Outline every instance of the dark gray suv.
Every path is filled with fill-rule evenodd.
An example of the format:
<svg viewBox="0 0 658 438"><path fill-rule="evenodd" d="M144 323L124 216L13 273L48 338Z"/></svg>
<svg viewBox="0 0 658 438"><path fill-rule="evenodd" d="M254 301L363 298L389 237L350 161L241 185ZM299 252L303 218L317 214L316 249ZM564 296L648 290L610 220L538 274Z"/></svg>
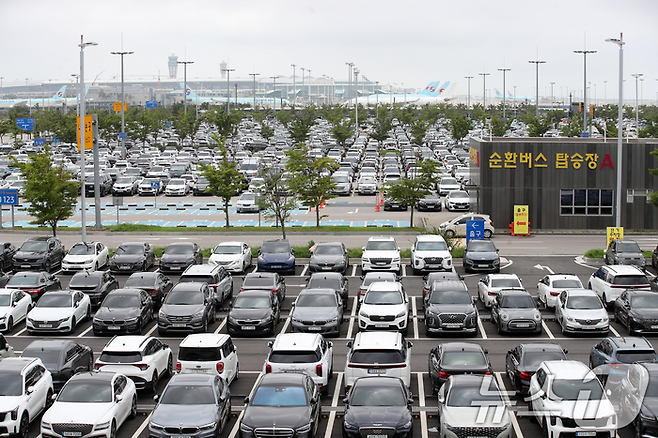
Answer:
<svg viewBox="0 0 658 438"><path fill-rule="evenodd" d="M208 325L215 321L216 317L214 302L214 298L207 283L191 282L186 283L179 283L173 287L164 300L158 316L158 331L159 335L163 335L173 332L199 332L204 333L208 331Z"/></svg>

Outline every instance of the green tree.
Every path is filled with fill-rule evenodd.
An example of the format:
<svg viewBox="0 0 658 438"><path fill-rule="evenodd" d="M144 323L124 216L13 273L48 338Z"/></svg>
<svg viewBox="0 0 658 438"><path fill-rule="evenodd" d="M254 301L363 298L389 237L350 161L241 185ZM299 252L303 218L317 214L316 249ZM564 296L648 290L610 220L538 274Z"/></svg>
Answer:
<svg viewBox="0 0 658 438"><path fill-rule="evenodd" d="M232 197L247 186L246 182L243 176L229 160L226 148L224 147L225 139L217 137L216 133L213 137L220 147L220 151L222 158L219 162L217 168L210 165L200 164L201 173L208 181L207 193L220 198L223 202L223 209L225 214L226 228L230 228L229 215L229 203Z"/></svg>
<svg viewBox="0 0 658 438"><path fill-rule="evenodd" d="M435 160L423 160L420 164L413 178L403 178L393 183L386 185L386 196L399 202L407 205L411 209L410 218L410 226L413 227L414 208L424 197L433 192L433 187L435 183L437 174L439 173L438 164Z"/></svg>
<svg viewBox="0 0 658 438"><path fill-rule="evenodd" d="M314 159L308 156L303 145L297 145L295 148L285 152L289 159L286 166L288 170L292 173L292 177L289 182L290 189L297 194L298 199L305 205L311 208L315 208L316 216L316 226L319 227L321 218L326 217L326 215L320 216L319 208L322 203L337 196L330 193L335 188L336 183L331 175L339 166L336 161L325 156L317 159Z"/></svg>
<svg viewBox="0 0 658 438"><path fill-rule="evenodd" d="M526 119L526 122L528 126L528 133L530 137L542 137L548 130L552 128L552 122L548 117L542 116L538 118L528 115Z"/></svg>
<svg viewBox="0 0 658 438"><path fill-rule="evenodd" d="M459 143L463 140L472 128L472 121L462 114L458 114L453 116L449 123L452 133L453 138Z"/></svg>
<svg viewBox="0 0 658 438"><path fill-rule="evenodd" d="M305 143L308 138L311 129L316 123L316 115L314 107L307 107L300 111L296 111L291 120L286 126L292 139L296 143Z"/></svg>
<svg viewBox="0 0 658 438"><path fill-rule="evenodd" d="M26 182L24 187L25 192L22 198L31 204L25 211L35 218L29 223L39 225L46 225L51 227L54 236L56 236L57 227L58 223L72 216L76 208L79 182L73 180L74 176L59 166L54 166L47 151L41 154L31 155L29 163L15 163L25 177Z"/></svg>
<svg viewBox="0 0 658 438"><path fill-rule="evenodd" d="M419 118L411 124L410 129L412 136L412 142L420 147L423 143L424 138L429 127L429 122L425 120Z"/></svg>
<svg viewBox="0 0 658 438"><path fill-rule="evenodd" d="M179 135L182 141L183 140L189 137L191 138L197 131L202 121L202 118L197 118L194 111L188 111L187 115L181 114L174 118L172 122L175 129Z"/></svg>
<svg viewBox="0 0 658 438"><path fill-rule="evenodd" d="M576 113L569 121L569 122L562 127L560 131L561 135L565 137L580 137L582 133L582 118Z"/></svg>
<svg viewBox="0 0 658 438"><path fill-rule="evenodd" d="M263 123L261 126L260 131L261 136L267 141L274 136L274 129L270 126L267 124Z"/></svg>
<svg viewBox="0 0 658 438"><path fill-rule="evenodd" d="M272 168L263 171L260 176L263 178L263 183L259 190L260 197L258 200L259 207L265 211L264 216L269 219L274 219L277 226L281 226L282 238L286 240L286 233L285 224L296 207L296 195L294 191L290 189L287 179L283 177L283 173Z"/></svg>
<svg viewBox="0 0 658 438"><path fill-rule="evenodd" d="M649 197L648 202L655 207L658 207L658 192L653 192ZM649 171L651 175L658 176L658 168L650 168ZM658 149L654 149L654 150L650 152L655 158L658 158Z"/></svg>
<svg viewBox="0 0 658 438"><path fill-rule="evenodd" d="M373 124L373 132L370 133L370 137L371 137L379 142L379 145L389 137L389 132L392 128L392 118L390 114L390 108L387 106L380 106L377 110L377 114Z"/></svg>
<svg viewBox="0 0 658 438"><path fill-rule="evenodd" d="M491 123L492 135L496 137L503 137L507 130L511 124L511 120L504 120L498 117L491 117Z"/></svg>

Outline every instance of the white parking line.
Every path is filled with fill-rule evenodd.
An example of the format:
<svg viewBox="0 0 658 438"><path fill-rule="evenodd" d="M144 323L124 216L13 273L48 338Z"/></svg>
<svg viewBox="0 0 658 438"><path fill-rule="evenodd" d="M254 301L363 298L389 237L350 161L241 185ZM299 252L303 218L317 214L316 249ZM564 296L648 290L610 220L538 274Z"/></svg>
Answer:
<svg viewBox="0 0 658 438"><path fill-rule="evenodd" d="M334 393L332 398L332 402L331 407L337 407L340 394L341 387L343 375L343 372L336 372L336 381ZM329 414L327 427L325 433L325 438L331 438L334 423L336 415L336 411L332 410Z"/></svg>
<svg viewBox="0 0 658 438"><path fill-rule="evenodd" d="M549 337L551 339L555 339L554 335L552 333L549 329L547 325L546 325L544 320L542 318L542 326L544 330Z"/></svg>
<svg viewBox="0 0 658 438"><path fill-rule="evenodd" d="M617 337L621 337L620 333L618 332L617 331L615 328L610 325L609 328L610 331Z"/></svg>
<svg viewBox="0 0 658 438"><path fill-rule="evenodd" d="M307 264L308 265L304 265L304 267L300 275L298 276L300 277L304 277L309 269L309 265Z"/></svg>
<svg viewBox="0 0 658 438"><path fill-rule="evenodd" d="M286 333L288 326L290 325L291 319L290 315L288 315L288 316L286 319L282 329L280 333Z"/></svg>
<svg viewBox="0 0 658 438"><path fill-rule="evenodd" d="M235 438L237 435L239 431L240 425L241 420L244 414L244 410L242 410L239 415L234 426L229 435L228 438ZM261 371L256 379L256 380L250 392L249 393L249 398L251 399L253 393L259 380L262 375L262 371Z"/></svg>
<svg viewBox="0 0 658 438"><path fill-rule="evenodd" d="M418 387L419 407L422 409L425 405L425 398L423 376L424 373L418 372L415 374L417 375ZM422 410L420 414L421 428L421 438L428 438L427 415Z"/></svg>
<svg viewBox="0 0 658 438"><path fill-rule="evenodd" d="M152 411L142 423L132 436L131 438L138 438L139 436L148 425L149 422L152 415Z"/></svg>
<svg viewBox="0 0 658 438"><path fill-rule="evenodd" d="M348 339L352 338L352 333L354 328L354 324L356 319L357 306L358 300L358 293L357 296L354 298L353 303L351 314L352 318L350 318L349 322L348 331L346 337Z"/></svg>
<svg viewBox="0 0 658 438"><path fill-rule="evenodd" d="M414 338L418 338L419 336L418 325L417 312L416 297L412 295L411 299L412 307L412 314L413 318L412 318L414 333ZM407 320L407 324L409 323Z"/></svg>
<svg viewBox="0 0 658 438"><path fill-rule="evenodd" d="M152 335L157 328L158 326L157 321L152 328L147 332L145 336L148 337Z"/></svg>
<svg viewBox="0 0 658 438"><path fill-rule="evenodd" d="M89 328L84 331L79 335L78 334L77 338L81 338L85 336L87 333L93 329L93 324L89 326Z"/></svg>
<svg viewBox="0 0 658 438"><path fill-rule="evenodd" d="M27 331L27 327L24 327L23 329L17 332L13 335L10 336L15 337L16 337L22 334Z"/></svg>
<svg viewBox="0 0 658 438"><path fill-rule="evenodd" d="M226 326L228 317L226 318L224 318L218 327L214 332L216 334L217 334Z"/></svg>
<svg viewBox="0 0 658 438"><path fill-rule="evenodd" d="M352 265L352 272L351 276L354 277L356 276L356 272L358 265Z"/></svg>
<svg viewBox="0 0 658 438"><path fill-rule="evenodd" d="M478 315L477 320L478 328L480 333L482 337L482 339L488 339L481 320Z"/></svg>
<svg viewBox="0 0 658 438"><path fill-rule="evenodd" d="M407 276L406 273L406 265L402 264L401 267L401 275L402 277L406 277Z"/></svg>
<svg viewBox="0 0 658 438"><path fill-rule="evenodd" d="M501 390L503 394L504 400L509 408L509 412L510 420L512 424L515 434L516 438L523 438L523 435L519 426L516 416L515 412L510 408L512 408L508 394L507 390L503 381L501 372L495 372L494 374Z"/></svg>

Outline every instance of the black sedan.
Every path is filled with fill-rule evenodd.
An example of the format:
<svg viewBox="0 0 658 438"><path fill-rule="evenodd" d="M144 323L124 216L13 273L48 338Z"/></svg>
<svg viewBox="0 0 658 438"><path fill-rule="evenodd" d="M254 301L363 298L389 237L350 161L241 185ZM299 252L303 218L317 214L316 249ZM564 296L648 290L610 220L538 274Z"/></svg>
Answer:
<svg viewBox="0 0 658 438"><path fill-rule="evenodd" d="M141 334L143 327L153 319L153 303L148 293L141 289L130 289L125 288L114 290L106 296L93 318L93 331L95 335L123 333L128 333Z"/></svg>
<svg viewBox="0 0 658 438"><path fill-rule="evenodd" d="M348 252L344 244L340 242L324 242L319 244L313 249L309 264L309 272L334 271L345 273L349 266L349 259Z"/></svg>
<svg viewBox="0 0 658 438"><path fill-rule="evenodd" d="M109 292L119 288L119 284L115 277L106 271L97 271L89 272L83 271L75 273L69 282L69 289L81 291L89 296L92 306L98 306L103 300Z"/></svg>
<svg viewBox="0 0 658 438"><path fill-rule="evenodd" d="M470 240L466 245L463 255L463 265L466 273L477 271L494 272L500 272L500 258L498 254L498 250L490 240Z"/></svg>
<svg viewBox="0 0 658 438"><path fill-rule="evenodd" d="M320 389L311 377L304 373L273 373L263 375L257 383L253 391L253 397L244 398L246 406L239 427L239 438L257 438L256 430L259 429L274 437L281 436L314 437L318 427L320 410Z"/></svg>
<svg viewBox="0 0 658 438"><path fill-rule="evenodd" d="M507 352L506 359L506 372L515 389L518 393L525 394L528 392L531 378L536 372L542 362L549 360L567 360L566 354L569 352L557 344L541 343L532 343L530 344L521 344Z"/></svg>
<svg viewBox="0 0 658 438"><path fill-rule="evenodd" d="M408 207L407 204L400 201L396 199L390 198L392 197L386 197L384 203L384 211L394 210L392 209L398 210L407 211Z"/></svg>
<svg viewBox="0 0 658 438"><path fill-rule="evenodd" d="M49 370L52 375L53 385L55 392L58 392L67 381L78 372L89 371L93 371L93 352L91 347L69 340L55 340L36 340L30 343L22 352L21 357L36 357L40 358L45 367Z"/></svg>
<svg viewBox="0 0 658 438"><path fill-rule="evenodd" d="M0 242L0 272L4 272L7 268L11 269L13 257L17 250L17 249L12 243L6 242Z"/></svg>
<svg viewBox="0 0 658 438"><path fill-rule="evenodd" d="M375 376L359 378L355 381L344 401L345 405L345 413L343 419L343 438L362 438L364 434L372 432L379 428L384 428L388 431L386 436L390 438L403 438L411 436L413 423L411 408L413 402L412 395L400 378L394 377Z"/></svg>
<svg viewBox="0 0 658 438"><path fill-rule="evenodd" d="M442 211L442 202L439 196L435 192L427 195L416 204L417 211Z"/></svg>
<svg viewBox="0 0 658 438"><path fill-rule="evenodd" d="M135 242L128 242L120 245L110 260L109 267L112 272L123 272L146 271L155 264L154 248L149 243Z"/></svg>
<svg viewBox="0 0 658 438"><path fill-rule="evenodd" d="M340 327L343 317L343 307L338 295L333 289L303 289L293 304L293 308L291 314L291 321L292 331L305 333L312 332L320 333L324 335L332 335L339 336L340 332Z"/></svg>
<svg viewBox="0 0 658 438"><path fill-rule="evenodd" d="M635 333L658 333L658 325L655 320L658 320L658 294L652 291L630 290L625 290L615 302L614 309L614 317L615 321L620 322L626 326L628 335L631 336Z"/></svg>
<svg viewBox="0 0 658 438"><path fill-rule="evenodd" d="M127 280L124 286L126 288L137 288L144 289L151 297L155 305L159 306L172 288L173 287L173 283L170 278L158 272L140 272L138 273L133 273Z"/></svg>
<svg viewBox="0 0 658 438"><path fill-rule="evenodd" d="M164 251L161 258L159 264L161 272L183 272L188 267L195 264L203 264L203 258L200 247L196 243L190 242L178 242L170 244Z"/></svg>
<svg viewBox="0 0 658 438"><path fill-rule="evenodd" d="M234 302L227 319L227 327L229 335L248 334L255 334L264 333L273 334L276 326L279 320L280 312L279 302L276 295L266 290L247 290L239 293Z"/></svg>
<svg viewBox="0 0 658 438"><path fill-rule="evenodd" d="M25 272L17 272L11 277L5 286L6 288L19 289L29 294L30 294L34 303L47 291L52 290L59 290L62 288L60 279L48 272L37 272L27 271Z"/></svg>
<svg viewBox="0 0 658 438"><path fill-rule="evenodd" d="M239 292L246 290L266 290L270 291L277 296L279 303L282 303L286 295L286 285L284 277L277 273L257 272L253 273L248 273L243 279L243 283Z"/></svg>
<svg viewBox="0 0 658 438"><path fill-rule="evenodd" d="M347 277L340 273L326 272L319 273L313 273L307 280L307 288L328 288L332 289L337 293L338 293L342 301L343 309L347 308L349 293L349 283Z"/></svg>
<svg viewBox="0 0 658 438"><path fill-rule="evenodd" d="M441 344L429 352L429 372L432 383L432 388L433 394L436 394L440 388L451 375L464 374L492 374L492 367L487 357L488 351L482 348L479 344L462 342L450 342Z"/></svg>

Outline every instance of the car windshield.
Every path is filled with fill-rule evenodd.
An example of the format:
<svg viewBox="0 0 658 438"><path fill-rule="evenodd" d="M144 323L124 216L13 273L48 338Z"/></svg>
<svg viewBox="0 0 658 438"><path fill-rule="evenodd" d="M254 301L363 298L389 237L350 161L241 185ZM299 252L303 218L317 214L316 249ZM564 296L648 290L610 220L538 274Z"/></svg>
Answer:
<svg viewBox="0 0 658 438"><path fill-rule="evenodd" d="M138 295L134 294L126 295L128 294L113 294L113 293L106 296L102 303L102 306L110 309L117 308L132 308L136 309L140 307L140 300Z"/></svg>
<svg viewBox="0 0 658 438"><path fill-rule="evenodd" d="M290 253L291 249L288 242L275 242L269 241L271 242L265 241L261 248L261 253Z"/></svg>
<svg viewBox="0 0 658 438"><path fill-rule="evenodd" d="M350 406L407 406L407 400L401 386L387 386L375 387L373 386L355 385L350 394Z"/></svg>
<svg viewBox="0 0 658 438"><path fill-rule="evenodd" d="M126 288L134 287L135 288L144 288L146 287L151 288L155 287L156 281L155 277L145 277L141 275L137 276L133 276L129 277L124 286Z"/></svg>
<svg viewBox="0 0 658 438"><path fill-rule="evenodd" d="M110 382L106 381L74 381L64 386L57 398L57 402L86 403L112 403L112 388Z"/></svg>
<svg viewBox="0 0 658 438"><path fill-rule="evenodd" d="M210 386L186 385L168 385L159 402L163 404L186 405L205 405L210 404L214 405L216 402L212 387Z"/></svg>
<svg viewBox="0 0 658 438"><path fill-rule="evenodd" d="M77 243L79 244L75 244L69 251L68 254L71 255L95 255L95 245L93 244L87 244Z"/></svg>
<svg viewBox="0 0 658 438"><path fill-rule="evenodd" d="M477 351L448 351L443 354L441 361L442 365L447 366L456 366L479 365L486 365L487 363L485 356L481 352Z"/></svg>
<svg viewBox="0 0 658 438"><path fill-rule="evenodd" d="M341 246L335 245L319 245L315 250L313 254L316 255L342 255L343 253Z"/></svg>
<svg viewBox="0 0 658 438"><path fill-rule="evenodd" d="M119 179L118 177L115 183L118 184L131 184L133 183L133 179L130 177L120 177Z"/></svg>
<svg viewBox="0 0 658 438"><path fill-rule="evenodd" d="M5 295L0 295L0 307L7 307L10 305L11 301L11 296L8 294L3 294Z"/></svg>
<svg viewBox="0 0 658 438"><path fill-rule="evenodd" d="M296 302L295 307L337 307L336 297L328 294L300 294Z"/></svg>
<svg viewBox="0 0 658 438"><path fill-rule="evenodd" d="M99 357L99 361L107 363L131 363L138 362L142 360L141 354L138 352L107 352L103 351Z"/></svg>
<svg viewBox="0 0 658 438"><path fill-rule="evenodd" d="M300 363L313 363L318 362L321 358L317 352L313 351L272 351L269 358L269 362L276 363L285 363L289 364Z"/></svg>
<svg viewBox="0 0 658 438"><path fill-rule="evenodd" d="M477 407L497 405L503 405L503 400L499 391L494 387L487 391L482 391L480 385L476 386L472 386L453 386L450 391L446 404L449 406L458 407Z"/></svg>
<svg viewBox="0 0 658 438"><path fill-rule="evenodd" d="M322 276L316 276L311 277L307 285L308 288L328 288L332 289L337 290L341 288L340 281L338 278L329 278Z"/></svg>
<svg viewBox="0 0 658 438"><path fill-rule="evenodd" d="M76 287L94 287L100 284L102 278L94 276L90 276L86 274L80 275L74 275L71 280L68 287L72 289Z"/></svg>
<svg viewBox="0 0 658 438"><path fill-rule="evenodd" d="M467 248L469 252L495 252L496 248L492 242L484 240L470 240L468 243Z"/></svg>
<svg viewBox="0 0 658 438"><path fill-rule="evenodd" d="M273 287L273 277L268 277L246 276L243 282L243 288L254 288Z"/></svg>
<svg viewBox="0 0 658 438"><path fill-rule="evenodd" d="M504 296L502 300L501 307L508 308L513 308L517 309L526 308L535 308L536 306L534 301L532 297L528 295L513 295L511 296Z"/></svg>
<svg viewBox="0 0 658 438"><path fill-rule="evenodd" d="M612 284L626 286L649 285L647 278L643 275L619 275L614 277Z"/></svg>
<svg viewBox="0 0 658 438"><path fill-rule="evenodd" d="M363 289L364 287L369 286L372 282L377 281L387 281L392 282L396 281L396 277L394 273L373 273L373 275L367 274L363 280L361 288Z"/></svg>
<svg viewBox="0 0 658 438"><path fill-rule="evenodd" d="M622 253L626 252L627 253L641 253L641 250L639 246L636 242L618 242L617 247L618 252Z"/></svg>
<svg viewBox="0 0 658 438"><path fill-rule="evenodd" d="M455 198L464 199L468 198L468 194L466 192L456 191L454 192L450 192L449 195L450 198Z"/></svg>
<svg viewBox="0 0 658 438"><path fill-rule="evenodd" d="M233 307L237 309L244 308L250 309L257 308L270 308L271 306L270 300L266 297L262 296L241 296L243 295L237 297L234 303Z"/></svg>
<svg viewBox="0 0 658 438"><path fill-rule="evenodd" d="M256 199L256 194L254 193L245 193L240 196L240 200L252 201Z"/></svg>
<svg viewBox="0 0 658 438"><path fill-rule="evenodd" d="M500 288L507 288L522 287L522 286L518 279L514 278L493 278L491 281L491 287Z"/></svg>
<svg viewBox="0 0 658 438"><path fill-rule="evenodd" d="M257 406L303 406L307 404L304 388L299 386L260 386L256 391L250 405Z"/></svg>
<svg viewBox="0 0 658 438"><path fill-rule="evenodd" d="M356 350L351 354L350 362L360 364L395 364L404 363L405 359L403 353L398 350Z"/></svg>
<svg viewBox="0 0 658 438"><path fill-rule="evenodd" d="M575 279L563 279L559 280L555 280L553 283L553 288L566 289L573 289L582 288L582 285L580 281Z"/></svg>
<svg viewBox="0 0 658 438"><path fill-rule="evenodd" d="M9 280L7 284L9 286L32 286L38 284L38 276L24 275L13 275Z"/></svg>
<svg viewBox="0 0 658 438"><path fill-rule="evenodd" d="M430 304L472 304L472 299L468 291L438 291L432 293L430 299Z"/></svg>
<svg viewBox="0 0 658 438"><path fill-rule="evenodd" d="M165 299L164 304L173 305L195 305L204 303L203 294L201 293L192 293L191 291L183 289L174 289L167 295Z"/></svg>
<svg viewBox="0 0 658 438"><path fill-rule="evenodd" d="M217 245L213 251L214 254L240 254L241 252L241 246L237 245L228 246L224 245Z"/></svg>
<svg viewBox="0 0 658 438"><path fill-rule="evenodd" d="M402 304L404 301L401 293L396 290L391 291L368 291L364 299L364 304L383 305L393 305Z"/></svg>
<svg viewBox="0 0 658 438"><path fill-rule="evenodd" d="M142 245L120 245L116 252L118 254L143 254L144 252L144 246Z"/></svg>
<svg viewBox="0 0 658 438"><path fill-rule="evenodd" d="M618 350L616 354L617 360L619 362L629 364L636 362L645 361L652 361L658 359L657 353L653 350Z"/></svg>
<svg viewBox="0 0 658 438"><path fill-rule="evenodd" d="M598 379L593 377L591 380L579 379L558 379L554 380L551 389L551 393L549 397L553 400L567 400L571 401L580 400L600 400L603 396L603 389Z"/></svg>
<svg viewBox="0 0 658 438"><path fill-rule="evenodd" d="M31 252L45 252L47 248L47 242L43 241L27 241L25 242L24 242L20 249L20 251Z"/></svg>
<svg viewBox="0 0 658 438"><path fill-rule="evenodd" d="M428 242L424 242L420 241L422 242L418 242L416 249L418 251L448 251L447 245L444 241Z"/></svg>
<svg viewBox="0 0 658 438"><path fill-rule="evenodd" d="M566 306L569 309L586 310L603 309L602 304L600 300L597 296L573 296L568 298Z"/></svg>
<svg viewBox="0 0 658 438"><path fill-rule="evenodd" d="M66 308L72 306L72 296L65 294L45 294L37 301L36 307L43 308Z"/></svg>
<svg viewBox="0 0 658 438"><path fill-rule="evenodd" d="M209 284L213 284L214 280L212 275L184 275L179 278L179 283L192 282L198 282L202 283L204 282Z"/></svg>
<svg viewBox="0 0 658 438"><path fill-rule="evenodd" d="M22 393L22 380L20 375L16 372L0 372L0 396L20 396Z"/></svg>
<svg viewBox="0 0 658 438"><path fill-rule="evenodd" d="M172 245L165 249L165 254L171 255L172 254L193 254L194 250L193 247L185 245Z"/></svg>
<svg viewBox="0 0 658 438"><path fill-rule="evenodd" d="M566 359L566 356L562 350L556 350L542 351L529 351L524 354L523 359L523 364L527 367L538 368L541 362L551 360L559 360Z"/></svg>
<svg viewBox="0 0 658 438"><path fill-rule="evenodd" d="M349 182L349 178L348 175L344 174L340 175L333 175L333 178L336 183L347 183Z"/></svg>
<svg viewBox="0 0 658 438"><path fill-rule="evenodd" d="M655 296L651 295L645 295L633 296L631 299L631 303L632 307L637 308L651 308L653 309L658 308L658 294Z"/></svg>
<svg viewBox="0 0 658 438"><path fill-rule="evenodd" d="M369 240L366 246L366 250L389 251L397 251L396 243L391 240Z"/></svg>

